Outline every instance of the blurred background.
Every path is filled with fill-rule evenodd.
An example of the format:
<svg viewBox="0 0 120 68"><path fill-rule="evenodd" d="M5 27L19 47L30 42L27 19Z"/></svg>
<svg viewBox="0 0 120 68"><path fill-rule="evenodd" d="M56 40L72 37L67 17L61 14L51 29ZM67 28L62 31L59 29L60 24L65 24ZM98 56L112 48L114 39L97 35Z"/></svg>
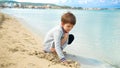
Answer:
<svg viewBox="0 0 120 68"><path fill-rule="evenodd" d="M120 68L120 64L119 66L120 60L120 53L119 55L120 47L120 21L119 23L120 17L120 0L0 0L0 12L1 12L14 16L22 22L22 24L29 28L32 32L36 33L36 34L44 39L45 34L51 29L57 25L59 25L61 16L64 13L69 11L73 13L76 17L77 21L77 23L73 29L70 33L74 34L75 35L75 39L73 43L65 49L68 53L81 57L87 58L91 58L97 60L106 64L110 64L112 66L110 67L103 67L106 68ZM92 61L92 63L97 63L94 61Z"/></svg>

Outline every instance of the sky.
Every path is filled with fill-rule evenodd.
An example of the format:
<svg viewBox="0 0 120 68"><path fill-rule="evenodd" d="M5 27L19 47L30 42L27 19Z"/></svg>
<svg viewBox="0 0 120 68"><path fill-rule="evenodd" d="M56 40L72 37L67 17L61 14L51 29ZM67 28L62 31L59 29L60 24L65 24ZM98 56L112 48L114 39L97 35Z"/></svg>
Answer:
<svg viewBox="0 0 120 68"><path fill-rule="evenodd" d="M73 7L94 7L107 8L120 8L120 0L16 0L14 1L25 2L29 2L42 3L51 3L61 5L65 5Z"/></svg>

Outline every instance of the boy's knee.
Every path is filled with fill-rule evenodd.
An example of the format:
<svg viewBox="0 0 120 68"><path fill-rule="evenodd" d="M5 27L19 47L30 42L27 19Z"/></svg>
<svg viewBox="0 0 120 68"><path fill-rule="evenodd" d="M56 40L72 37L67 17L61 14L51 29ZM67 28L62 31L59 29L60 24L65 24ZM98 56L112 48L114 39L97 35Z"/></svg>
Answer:
<svg viewBox="0 0 120 68"><path fill-rule="evenodd" d="M74 39L74 35L73 34L69 34L68 43L69 44L71 44L72 43Z"/></svg>

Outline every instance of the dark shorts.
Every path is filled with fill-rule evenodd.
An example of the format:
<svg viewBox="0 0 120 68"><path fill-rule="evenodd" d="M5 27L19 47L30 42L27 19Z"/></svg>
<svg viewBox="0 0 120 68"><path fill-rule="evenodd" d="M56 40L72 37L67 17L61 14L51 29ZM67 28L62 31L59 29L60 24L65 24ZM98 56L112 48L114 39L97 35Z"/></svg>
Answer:
<svg viewBox="0 0 120 68"><path fill-rule="evenodd" d="M69 44L71 44L72 43L74 39L74 35L73 34L69 34L68 43Z"/></svg>

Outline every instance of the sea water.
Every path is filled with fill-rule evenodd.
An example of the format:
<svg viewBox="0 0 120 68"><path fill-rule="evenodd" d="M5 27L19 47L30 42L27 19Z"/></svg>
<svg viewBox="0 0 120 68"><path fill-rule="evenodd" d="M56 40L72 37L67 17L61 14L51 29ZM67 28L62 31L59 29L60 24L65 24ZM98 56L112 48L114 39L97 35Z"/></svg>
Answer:
<svg viewBox="0 0 120 68"><path fill-rule="evenodd" d="M76 17L77 21L76 24L70 33L74 34L75 38L75 39L72 44L65 48L65 49L68 53L73 54L77 56L82 57L77 59L80 60L81 63L85 64L86 63L87 65L87 61L93 64L93 63L97 63L96 59L97 60L101 61L101 62L109 64L113 66L113 68L118 68L120 67L119 62L120 64L120 53L119 55L120 47L120 10L81 10L63 9L14 9L16 8L11 9L7 8L5 9L0 10L5 13L9 14L18 18L20 18L26 22L22 23L24 24L29 28L35 33L43 37L44 39L45 34L51 29L57 25L61 24L60 23L60 21L61 15L68 11L73 13ZM112 68L108 66L104 66L102 67L95 67L98 68ZM88 68L90 68L89 66ZM92 66L91 68L93 68Z"/></svg>

